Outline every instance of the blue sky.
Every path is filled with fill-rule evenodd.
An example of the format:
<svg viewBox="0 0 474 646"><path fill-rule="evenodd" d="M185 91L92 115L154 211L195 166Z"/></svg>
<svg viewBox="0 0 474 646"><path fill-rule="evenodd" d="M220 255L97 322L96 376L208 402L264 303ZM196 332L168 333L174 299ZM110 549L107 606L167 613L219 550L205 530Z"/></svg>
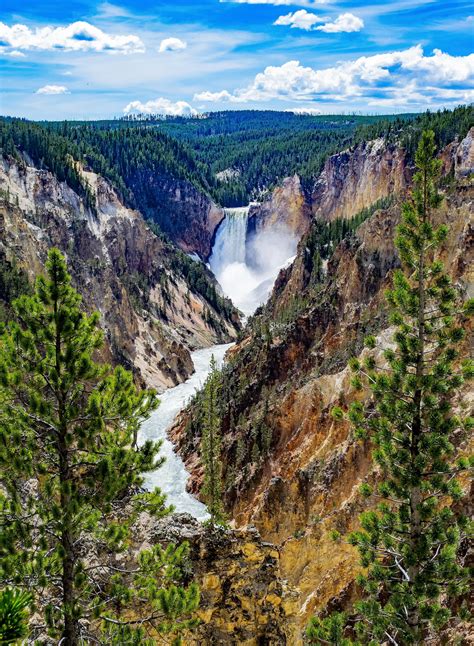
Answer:
<svg viewBox="0 0 474 646"><path fill-rule="evenodd" d="M474 3L460 0L341 1L337 0L184 0L95 2L91 0L50 0L34 1L2 0L0 15L0 46L1 84L0 113L38 119L85 118L106 118L139 111L184 114L226 109L279 109L326 113L357 112L404 112L455 105L474 101Z"/></svg>

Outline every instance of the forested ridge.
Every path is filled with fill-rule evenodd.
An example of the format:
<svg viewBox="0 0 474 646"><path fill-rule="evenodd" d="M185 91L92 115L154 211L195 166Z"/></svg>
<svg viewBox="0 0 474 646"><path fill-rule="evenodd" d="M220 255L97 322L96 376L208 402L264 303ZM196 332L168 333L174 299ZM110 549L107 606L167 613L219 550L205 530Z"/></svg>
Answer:
<svg viewBox="0 0 474 646"><path fill-rule="evenodd" d="M208 195L223 206L240 206L260 197L285 177L298 173L307 187L321 170L328 156L358 143L383 136L390 142L399 142L412 157L422 130L428 128L434 130L437 146L442 146L458 137L463 137L473 122L473 106L464 106L451 111L445 110L434 113L372 116L342 115L298 116L292 113L268 111L233 111L212 113L198 118L161 118L151 115L115 120L91 122L49 122L35 123L18 119L1 119L0 124L0 147L4 153L11 155L27 154L39 165L49 169L92 202L92 197L73 161L81 161L109 180L128 205L148 212L148 177L153 176L189 182L199 191Z"/></svg>

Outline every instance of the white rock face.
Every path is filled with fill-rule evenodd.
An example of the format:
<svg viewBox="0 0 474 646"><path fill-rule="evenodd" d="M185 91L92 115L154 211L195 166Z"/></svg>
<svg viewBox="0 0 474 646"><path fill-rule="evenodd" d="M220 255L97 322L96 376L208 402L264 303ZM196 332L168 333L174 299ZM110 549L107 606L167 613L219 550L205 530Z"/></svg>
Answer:
<svg viewBox="0 0 474 646"><path fill-rule="evenodd" d="M455 178L466 177L474 173L474 127L473 127L459 145L456 151L455 158Z"/></svg>

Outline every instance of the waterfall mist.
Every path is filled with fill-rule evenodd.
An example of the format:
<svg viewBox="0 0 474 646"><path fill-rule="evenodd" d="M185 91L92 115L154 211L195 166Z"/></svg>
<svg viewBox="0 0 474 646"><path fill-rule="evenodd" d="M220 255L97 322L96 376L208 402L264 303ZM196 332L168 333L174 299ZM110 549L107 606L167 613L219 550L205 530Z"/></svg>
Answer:
<svg viewBox="0 0 474 646"><path fill-rule="evenodd" d="M298 239L287 227L281 226L275 229L253 232L247 235L249 207L225 209L225 218L218 229L209 264L224 292L244 314L249 315L267 299L279 271L296 253Z"/></svg>

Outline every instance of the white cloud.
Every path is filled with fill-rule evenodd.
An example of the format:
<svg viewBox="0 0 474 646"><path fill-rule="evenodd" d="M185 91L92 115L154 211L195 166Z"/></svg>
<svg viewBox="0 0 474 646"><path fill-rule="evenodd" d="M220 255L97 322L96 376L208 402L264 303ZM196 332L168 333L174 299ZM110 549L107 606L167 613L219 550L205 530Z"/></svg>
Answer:
<svg viewBox="0 0 474 646"><path fill-rule="evenodd" d="M159 48L159 52L161 53L169 51L178 51L186 49L187 43L182 40L178 38L171 37L165 39L161 41Z"/></svg>
<svg viewBox="0 0 474 646"><path fill-rule="evenodd" d="M281 26L291 26L291 28L296 28L308 31L315 30L330 33L346 32L346 33L359 31L364 27L364 23L362 19L350 13L341 14L335 20L326 22L324 18L320 17L303 9L279 17L273 24ZM325 23L318 26L314 26L318 23Z"/></svg>
<svg viewBox="0 0 474 646"><path fill-rule="evenodd" d="M68 88L64 86L56 85L45 85L37 90L35 94L46 95L55 95L68 94L69 92Z"/></svg>
<svg viewBox="0 0 474 646"><path fill-rule="evenodd" d="M291 12L286 15L279 16L273 24L280 26L291 26L291 28L297 28L310 31L316 23L324 22L324 20L315 14L310 13L304 9L295 12Z"/></svg>
<svg viewBox="0 0 474 646"><path fill-rule="evenodd" d="M316 108L308 107L298 107L294 108L286 109L285 112L289 112L293 113L297 115L308 116L315 116L323 114L323 113L320 109Z"/></svg>
<svg viewBox="0 0 474 646"><path fill-rule="evenodd" d="M8 56L12 58L25 58L26 56L24 53L18 50L11 50L13 51L9 51L1 52Z"/></svg>
<svg viewBox="0 0 474 646"><path fill-rule="evenodd" d="M343 32L345 33L358 32L364 27L364 23L362 19L350 13L345 13L340 15L333 21L326 23L315 28L316 30L328 33L339 33Z"/></svg>
<svg viewBox="0 0 474 646"><path fill-rule="evenodd" d="M196 116L199 112L185 101L181 101L173 102L165 98L156 98L158 99L148 101L144 103L138 100L130 102L122 111L126 114L134 113L155 114L159 114L167 116Z"/></svg>
<svg viewBox="0 0 474 646"><path fill-rule="evenodd" d="M195 101L214 102L227 102L225 101L234 102L239 102L239 99L230 93L226 90L218 92L212 92L206 91L195 94L193 98Z"/></svg>
<svg viewBox="0 0 474 646"><path fill-rule="evenodd" d="M139 37L134 35L115 35L106 33L100 29L85 21L78 21L63 27L54 27L50 26L32 29L22 24L16 24L10 27L0 21L0 49L13 48L17 50L80 51L90 51L127 54L132 53L141 53L145 52L145 46Z"/></svg>
<svg viewBox="0 0 474 646"><path fill-rule="evenodd" d="M474 53L466 56L453 56L435 49L432 56L425 56L421 46L417 45L409 49L360 57L354 60L342 62L333 68L317 69L302 66L299 61L290 61L280 66L270 66L256 76L252 84L245 88L239 89L231 93L226 90L212 93L203 92L196 95L200 100L241 102L266 101L275 99L295 101L320 99L325 100L342 101L351 98L371 98L376 96L378 101L394 98L393 94L395 87L400 89L399 97L403 97L403 90L421 105L429 104L428 97L437 96L433 88L448 89L453 93L451 100L461 102L466 92L472 88L474 83ZM454 82L457 87L449 88ZM431 91L426 90L429 84Z"/></svg>

